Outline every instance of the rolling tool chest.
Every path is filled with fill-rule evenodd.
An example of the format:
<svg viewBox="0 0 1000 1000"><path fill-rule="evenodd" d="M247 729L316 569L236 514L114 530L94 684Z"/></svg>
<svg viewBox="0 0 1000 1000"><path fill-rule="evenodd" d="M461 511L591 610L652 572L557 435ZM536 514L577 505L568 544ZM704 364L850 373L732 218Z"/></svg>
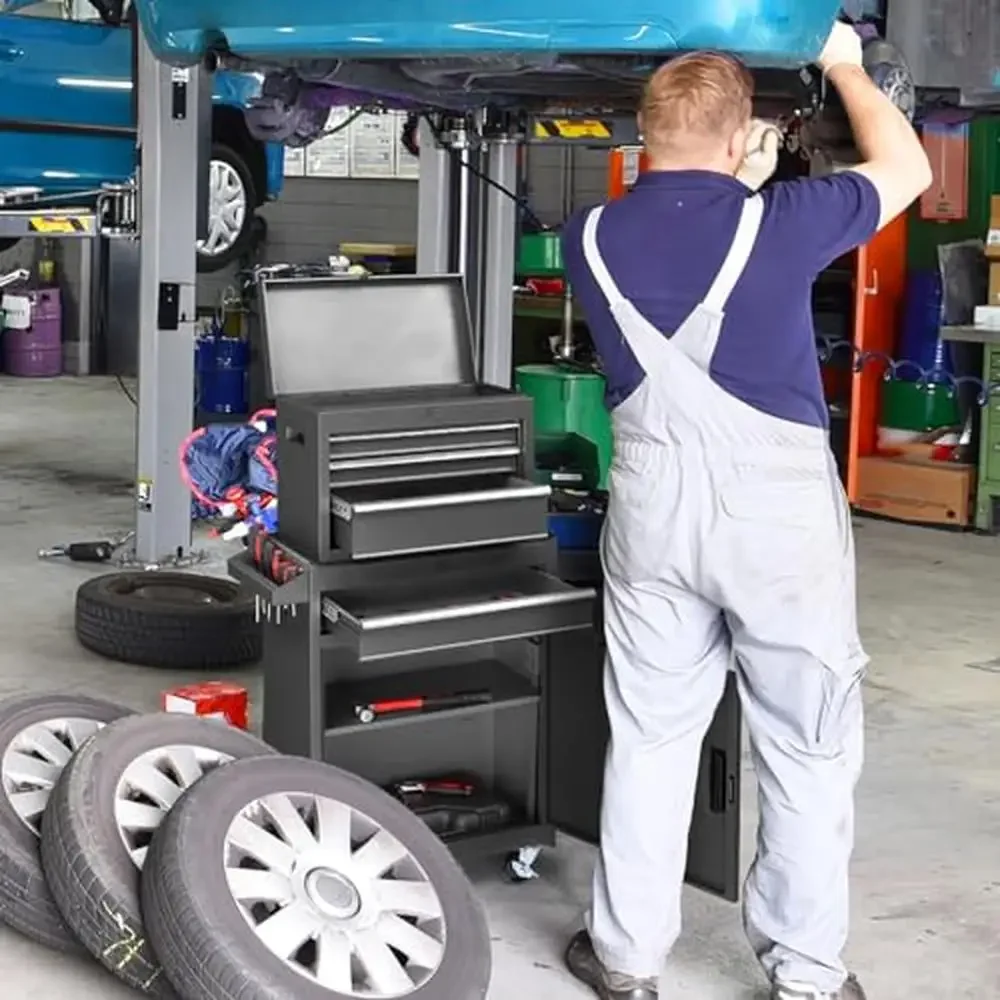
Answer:
<svg viewBox="0 0 1000 1000"><path fill-rule="evenodd" d="M459 277L388 276L363 278L262 279L260 291L270 374L278 409L279 535L253 537L246 551L230 560L230 571L257 595L264 626L264 738L280 751L324 760L389 789L426 821L459 856L520 853L529 868L537 848L553 844L557 826L594 840L606 733L599 683L602 655L595 626L599 579L565 581L547 525L549 487L535 483L531 400L475 382L471 331L462 283ZM739 714L734 745L728 722L724 773L717 754L710 765L712 828L701 825L693 858L700 867L710 845L709 867L721 871L720 856L738 850L729 828L738 807ZM553 810L582 779L590 791L572 797L565 821ZM583 740L586 775L565 753ZM728 721L735 700L730 694L719 715ZM551 703L557 689L566 704Z"/></svg>

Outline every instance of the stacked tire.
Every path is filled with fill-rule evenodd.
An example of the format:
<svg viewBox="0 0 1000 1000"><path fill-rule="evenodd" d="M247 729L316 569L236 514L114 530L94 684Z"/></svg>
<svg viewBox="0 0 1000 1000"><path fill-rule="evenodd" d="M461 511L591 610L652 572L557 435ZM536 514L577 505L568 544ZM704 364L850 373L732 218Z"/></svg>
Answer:
<svg viewBox="0 0 1000 1000"><path fill-rule="evenodd" d="M343 1000L358 997L483 1000L490 980L490 944L485 919L472 888L444 845L396 799L357 777L321 763L278 755L265 743L218 720L171 714L138 715L111 703L69 696L33 696L0 703L0 920L42 945L95 958L113 975L149 996L169 1000Z"/></svg>

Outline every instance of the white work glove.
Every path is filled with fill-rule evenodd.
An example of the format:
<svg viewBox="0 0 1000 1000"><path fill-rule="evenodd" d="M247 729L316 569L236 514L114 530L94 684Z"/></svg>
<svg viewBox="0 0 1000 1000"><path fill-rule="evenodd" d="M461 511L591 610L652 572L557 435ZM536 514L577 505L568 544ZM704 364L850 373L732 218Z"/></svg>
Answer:
<svg viewBox="0 0 1000 1000"><path fill-rule="evenodd" d="M816 63L826 75L833 67L844 64L859 67L863 67L863 58L862 41L858 33L851 25L838 21L834 26L825 46Z"/></svg>
<svg viewBox="0 0 1000 1000"><path fill-rule="evenodd" d="M777 167L779 151L783 141L780 131L775 125L759 119L753 119L746 143L744 159L735 177L754 192L758 191L774 173Z"/></svg>

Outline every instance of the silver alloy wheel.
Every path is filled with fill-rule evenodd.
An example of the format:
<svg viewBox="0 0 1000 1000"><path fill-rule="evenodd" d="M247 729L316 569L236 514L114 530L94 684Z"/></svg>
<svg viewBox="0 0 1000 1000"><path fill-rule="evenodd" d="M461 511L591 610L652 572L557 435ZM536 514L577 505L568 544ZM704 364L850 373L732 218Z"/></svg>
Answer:
<svg viewBox="0 0 1000 1000"><path fill-rule="evenodd" d="M115 791L114 812L118 832L134 864L142 869L152 835L169 810L185 791L208 772L232 760L231 756L200 746L174 745L153 749L134 759L123 771Z"/></svg>
<svg viewBox="0 0 1000 1000"><path fill-rule="evenodd" d="M96 720L81 718L57 718L36 723L19 732L7 747L0 765L3 792L17 816L36 836L40 836L40 822L52 790L62 771L79 748L105 724Z"/></svg>
<svg viewBox="0 0 1000 1000"><path fill-rule="evenodd" d="M347 997L396 998L411 994L427 982L439 968L445 952L446 928L442 903L435 888L414 856L397 838L364 813L327 797L303 793L274 794L251 803L235 818L225 837L226 877L234 901L264 947L297 972L322 987Z"/></svg>
<svg viewBox="0 0 1000 1000"><path fill-rule="evenodd" d="M227 253L238 240L246 221L248 209L246 188L240 175L233 165L224 160L214 159L210 162L208 232L205 240L198 241L197 248L201 256L216 257Z"/></svg>

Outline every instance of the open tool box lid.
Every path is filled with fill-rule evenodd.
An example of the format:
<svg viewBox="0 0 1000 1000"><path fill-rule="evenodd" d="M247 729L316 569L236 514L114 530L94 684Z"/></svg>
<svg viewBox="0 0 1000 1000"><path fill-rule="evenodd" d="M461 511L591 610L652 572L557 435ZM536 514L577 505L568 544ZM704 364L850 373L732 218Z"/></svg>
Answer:
<svg viewBox="0 0 1000 1000"><path fill-rule="evenodd" d="M418 275L298 277L264 276L257 280L270 395L276 397L314 393L386 390L417 387L470 385L476 382L469 309L461 275L427 276Z"/></svg>

